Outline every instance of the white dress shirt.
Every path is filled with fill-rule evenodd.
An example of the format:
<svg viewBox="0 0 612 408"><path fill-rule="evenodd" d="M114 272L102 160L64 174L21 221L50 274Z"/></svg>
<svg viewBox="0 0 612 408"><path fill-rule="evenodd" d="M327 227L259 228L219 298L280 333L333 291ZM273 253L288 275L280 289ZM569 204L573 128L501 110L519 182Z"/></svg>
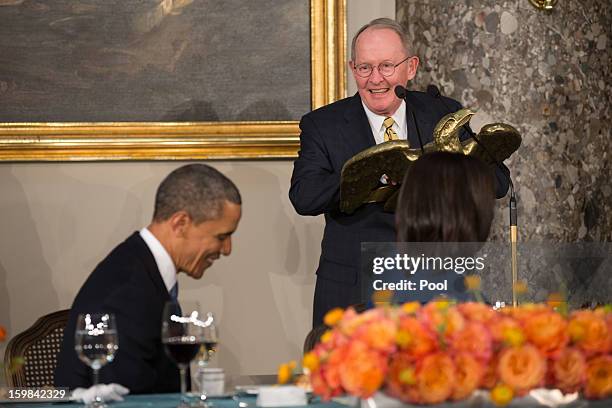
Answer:
<svg viewBox="0 0 612 408"><path fill-rule="evenodd" d="M386 117L374 113L362 102L362 104L365 110L376 144L384 143L384 137L385 129L383 122ZM402 100L400 106L392 116L395 122L392 127L400 139L406 140L407 138L406 105L404 100Z"/></svg>
<svg viewBox="0 0 612 408"><path fill-rule="evenodd" d="M168 291L177 283L177 270L170 256L166 250L156 237L145 227L140 230L139 233L151 251L153 255L159 271L166 287Z"/></svg>

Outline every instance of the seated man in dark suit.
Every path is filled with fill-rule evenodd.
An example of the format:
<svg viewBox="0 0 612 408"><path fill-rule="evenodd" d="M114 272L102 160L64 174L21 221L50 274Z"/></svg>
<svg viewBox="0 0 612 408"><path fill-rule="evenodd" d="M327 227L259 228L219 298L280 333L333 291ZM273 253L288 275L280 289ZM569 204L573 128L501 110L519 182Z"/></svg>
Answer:
<svg viewBox="0 0 612 408"><path fill-rule="evenodd" d="M100 383L118 383L128 388L132 393L177 392L179 388L179 375L175 364L165 354L161 340L161 322L164 303L177 294L177 272L183 272L195 279L201 278L204 272L221 255L229 256L231 249L231 237L241 218L241 198L238 189L227 177L211 167L201 164L193 164L181 167L169 174L157 189L153 219L149 226L133 234L117 247L95 268L78 293L71 309L55 374L55 385L72 388L92 386L91 370L77 358L74 347L74 334L77 317L79 313L106 312L115 314L119 339L119 349L113 362L101 368Z"/></svg>

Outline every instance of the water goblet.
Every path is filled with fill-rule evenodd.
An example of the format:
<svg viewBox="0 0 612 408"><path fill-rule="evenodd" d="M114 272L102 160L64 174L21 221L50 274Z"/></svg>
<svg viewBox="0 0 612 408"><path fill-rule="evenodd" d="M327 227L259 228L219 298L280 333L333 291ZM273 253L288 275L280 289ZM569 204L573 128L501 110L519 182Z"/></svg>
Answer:
<svg viewBox="0 0 612 408"><path fill-rule="evenodd" d="M115 318L113 314L107 313L86 313L78 315L77 320L75 334L75 350L80 360L92 368L93 376L93 386L95 387L99 381L99 370L105 365L113 361L115 354L118 349L118 339ZM107 407L100 396L97 392L93 402L86 406L93 408L98 408Z"/></svg>

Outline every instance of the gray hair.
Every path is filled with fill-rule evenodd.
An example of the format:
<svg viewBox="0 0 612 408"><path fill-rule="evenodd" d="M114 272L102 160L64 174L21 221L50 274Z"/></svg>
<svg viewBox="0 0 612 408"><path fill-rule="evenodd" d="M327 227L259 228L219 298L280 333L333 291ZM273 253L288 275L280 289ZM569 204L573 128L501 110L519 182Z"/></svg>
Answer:
<svg viewBox="0 0 612 408"><path fill-rule="evenodd" d="M406 52L407 56L411 56L411 51L410 42L407 34L401 24L394 20L389 18L378 18L371 21L360 28L353 38L351 46L351 60L355 61L356 54L355 51L357 39L365 30L370 28L375 29L389 29L393 31L398 34Z"/></svg>
<svg viewBox="0 0 612 408"><path fill-rule="evenodd" d="M153 220L158 222L167 220L175 213L182 210L187 212L195 224L221 217L225 201L241 205L241 196L235 184L228 178L212 167L202 164L191 164L180 167L169 174L159 186L156 194Z"/></svg>

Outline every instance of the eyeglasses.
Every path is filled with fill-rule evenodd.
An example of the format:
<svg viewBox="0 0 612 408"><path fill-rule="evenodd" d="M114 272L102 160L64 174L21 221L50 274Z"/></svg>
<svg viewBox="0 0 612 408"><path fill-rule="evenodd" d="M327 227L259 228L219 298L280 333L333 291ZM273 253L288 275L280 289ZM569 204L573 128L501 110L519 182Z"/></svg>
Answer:
<svg viewBox="0 0 612 408"><path fill-rule="evenodd" d="M395 64L389 61L385 61L379 64L377 68L380 74L386 77L393 75L397 66L410 59L410 56ZM372 73L374 68L371 64L364 63L355 66L354 69L355 73L360 77L365 78L369 77Z"/></svg>

